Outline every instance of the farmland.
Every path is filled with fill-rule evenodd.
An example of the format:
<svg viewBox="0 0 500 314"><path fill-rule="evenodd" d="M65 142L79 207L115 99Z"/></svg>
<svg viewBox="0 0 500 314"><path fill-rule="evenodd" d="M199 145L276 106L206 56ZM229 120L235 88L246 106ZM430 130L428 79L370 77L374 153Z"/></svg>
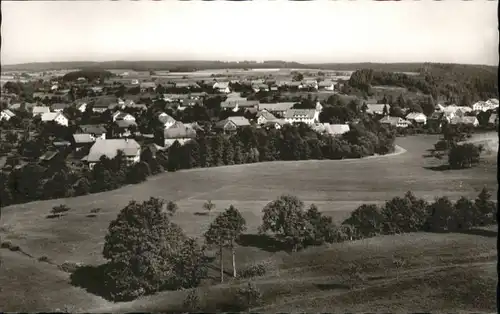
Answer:
<svg viewBox="0 0 500 314"><path fill-rule="evenodd" d="M160 174L139 185L127 186L114 191L61 200L40 201L2 208L1 241L11 241L34 259L23 256L19 253L1 250L6 273L1 276L7 287L30 287L30 296L39 295L40 301L23 308L22 294L15 288L0 292L0 304L9 304L11 310L49 310L71 303L86 309L106 306L106 301L70 286L66 274L51 265L33 260L44 255L56 265L67 261L97 264L104 262L101 255L104 236L110 221L115 218L119 210L131 200L144 200L152 196L176 201L180 208L173 219L190 235L199 237L209 224L209 216L200 214L204 202L210 199L216 204L216 211L220 211L232 204L240 210L247 221L249 234L255 232L260 224L261 211L265 204L284 193L296 195L307 204L314 203L337 222L346 218L352 210L363 203L379 203L410 190L418 196L431 200L437 196L448 196L453 200L462 195L474 198L485 184L492 191L496 186L496 154L485 155L483 162L477 168L454 171L436 171L431 168L439 161L423 157L436 141L438 136L426 135L415 137L398 138L396 143L407 151L397 155L374 157L358 160L281 162L273 162L192 170ZM319 254L330 263L339 263L360 246L375 247L376 242L386 249L388 254L368 250L359 261L374 259L376 263L387 263L396 255L411 249L408 253L421 256L414 262L418 264L405 281L384 278L384 285L375 281L367 292L372 294L381 289L385 292L402 289L396 301L403 306L420 304L404 294L418 295L418 291L431 281L433 275L446 277L447 271L461 274L460 280L465 282L480 275L488 284L494 274L490 261L496 257L494 238L469 235L449 235L419 234L423 241L413 240L411 236L378 238L337 245L316 253L300 253L292 259L305 265L294 265L283 261L290 258L286 253L270 253L254 247L240 247L238 257L241 263L271 258L285 274L297 270L304 279L296 288L292 285L288 294L295 295L312 284L311 279L324 274L317 271L303 273L298 269L306 266L331 269L313 254ZM290 306L312 310L326 310L330 294L312 289L310 293L318 292L319 304L303 303L305 299L290 301ZM62 295L47 291L42 283L33 286L27 276L11 277L9 273L27 273L54 287L59 285ZM52 206L64 204L72 208L67 215L58 219L46 219ZM350 292L334 299L346 308L364 291ZM373 300L358 305L359 310L369 309L370 304L378 304L380 309L391 309L388 296L382 304ZM443 269L430 270L420 276L418 267L430 266L437 267L436 259L443 259ZM131 310L156 310L146 307L144 299L128 305ZM487 264L478 264L464 273L460 271L463 263L477 262L475 258ZM288 286L286 277L268 284L270 290L277 289L273 283ZM270 302L268 311L294 309L276 303L273 308ZM97 217L86 217L92 208L102 208ZM10 285L17 277L27 281ZM448 262L449 254L458 261ZM428 248L423 244L431 240ZM405 288L397 288L405 284L410 285ZM451 251L451 245L459 250ZM475 253L466 253L473 248ZM440 306L430 302L429 306ZM437 255L431 253L443 250Z"/></svg>

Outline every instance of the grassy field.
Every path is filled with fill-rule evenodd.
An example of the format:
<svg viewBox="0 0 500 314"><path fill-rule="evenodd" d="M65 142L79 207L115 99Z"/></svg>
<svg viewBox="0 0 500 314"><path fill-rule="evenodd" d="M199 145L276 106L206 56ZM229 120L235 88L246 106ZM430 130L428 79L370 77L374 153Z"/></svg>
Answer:
<svg viewBox="0 0 500 314"><path fill-rule="evenodd" d="M399 155L374 157L361 160L276 162L183 171L158 175L139 185L127 186L114 191L61 200L42 201L3 208L0 235L2 240L14 243L34 258L1 249L2 259L0 304L9 304L7 311L31 311L52 310L66 304L73 304L82 309L100 309L111 305L103 300L71 286L66 274L51 265L35 260L44 255L58 265L66 261L99 264L103 262L101 255L104 237L109 223L130 200L144 200L152 196L176 201L180 208L174 219L189 235L200 236L207 228L210 217L199 214L205 201L212 200L220 211L232 204L240 210L247 221L249 232L254 232L260 224L262 207L283 193L297 194L307 204L314 203L337 222L346 218L352 210L364 202L379 203L410 190L418 196L431 200L437 196L448 196L454 200L463 195L474 198L485 184L495 195L496 189L496 154L486 155L481 165L476 168L456 171L433 171L440 161L423 157L437 140L437 136L426 136L399 138L396 143L408 151ZM425 303L419 296L433 283L432 279L460 274L455 285L477 278L486 286L495 278L493 262L496 258L496 239L477 235L449 235L419 234L394 237L385 237L315 249L290 256L282 252L269 252L253 247L240 247L237 254L240 265L264 259L274 262L279 275L261 281L262 288L267 296L266 311L311 310L323 310L334 304L336 308L363 310L388 309L392 311L409 306L415 309L461 309L460 296L471 291L448 290L442 282L433 295L433 302ZM380 264L379 270L361 271L364 276L376 276L399 254L414 254L407 259L414 268L404 266L404 279L393 278L395 274L387 267L385 277L363 284L361 290L324 291L316 287L315 278L326 279L329 275L320 269L329 269L334 277L342 273L346 258L356 258L361 265L369 265L371 260ZM154 311L144 306L166 306L178 299L175 295L183 292L171 292L163 295L119 305L125 311ZM66 216L56 219L45 218L53 205L65 204L72 209ZM474 305L470 310L493 309L494 303ZM87 217L91 209L98 207L102 209L96 218ZM453 296L454 303L446 303L439 293ZM24 304L28 292L34 302ZM473 293L492 293L487 288ZM396 298L391 297L390 291L399 291ZM317 301L306 301L311 293ZM213 292L226 288L219 285ZM365 253L357 254L359 247ZM380 294L385 297L369 298ZM207 291L207 298L214 298ZM485 302L484 296L477 297Z"/></svg>

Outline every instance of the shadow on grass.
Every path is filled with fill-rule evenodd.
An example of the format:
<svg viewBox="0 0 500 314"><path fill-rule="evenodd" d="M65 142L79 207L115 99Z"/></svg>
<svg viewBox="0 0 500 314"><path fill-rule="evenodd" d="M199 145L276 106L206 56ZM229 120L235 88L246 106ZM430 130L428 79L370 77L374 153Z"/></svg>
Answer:
<svg viewBox="0 0 500 314"><path fill-rule="evenodd" d="M451 170L450 166L448 165L440 165L438 166L432 166L424 167L424 169L435 171L444 171Z"/></svg>
<svg viewBox="0 0 500 314"><path fill-rule="evenodd" d="M208 213L206 212L195 212L194 215L199 216L208 216Z"/></svg>
<svg viewBox="0 0 500 314"><path fill-rule="evenodd" d="M89 218L94 218L98 216L95 214L89 214L85 216Z"/></svg>
<svg viewBox="0 0 500 314"><path fill-rule="evenodd" d="M320 284L314 284L317 288L323 291L332 290L348 290L351 288L348 286L343 284L335 283L324 283Z"/></svg>
<svg viewBox="0 0 500 314"><path fill-rule="evenodd" d="M79 287L84 289L88 292L100 296L109 301L111 301L110 294L105 287L104 282L105 275L106 269L107 264L101 264L103 265L95 266L87 265L79 267L72 272L70 276L70 281L73 286Z"/></svg>
<svg viewBox="0 0 500 314"><path fill-rule="evenodd" d="M255 247L263 250L268 252L272 252L285 251L289 249L286 245L270 236L265 234L242 234L239 238L237 242L240 245L246 247Z"/></svg>
<svg viewBox="0 0 500 314"><path fill-rule="evenodd" d="M64 215L58 214L50 214L45 217L48 219L53 219L62 217Z"/></svg>
<svg viewBox="0 0 500 314"><path fill-rule="evenodd" d="M498 231L488 230L475 228L473 229L472 229L460 231L457 233L472 235L476 235L486 237L497 237L498 235Z"/></svg>

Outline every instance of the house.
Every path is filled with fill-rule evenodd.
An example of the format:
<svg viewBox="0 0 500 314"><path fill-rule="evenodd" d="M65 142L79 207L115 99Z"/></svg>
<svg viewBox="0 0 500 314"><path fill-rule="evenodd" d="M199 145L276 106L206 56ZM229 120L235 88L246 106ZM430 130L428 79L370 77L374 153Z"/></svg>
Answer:
<svg viewBox="0 0 500 314"><path fill-rule="evenodd" d="M318 89L318 82L315 80L305 80L301 85L299 88L309 88Z"/></svg>
<svg viewBox="0 0 500 314"><path fill-rule="evenodd" d="M58 151L54 151L50 150L41 155L39 158L40 163L48 165L47 164L57 161L55 160L59 159L55 157L57 157L61 158L61 153L60 155Z"/></svg>
<svg viewBox="0 0 500 314"><path fill-rule="evenodd" d="M411 122L400 117L398 117L384 116L383 118L378 121L382 124L386 124L399 128L406 128L411 125Z"/></svg>
<svg viewBox="0 0 500 314"><path fill-rule="evenodd" d="M241 127L250 126L250 122L245 117L239 116L232 116L234 117L229 117L216 123L217 124L213 127L216 129L224 131L222 132L227 132L234 131Z"/></svg>
<svg viewBox="0 0 500 314"><path fill-rule="evenodd" d="M120 137L124 137L131 136L132 134L132 129L137 129L137 125L135 121L127 120L118 120L114 122L117 126L119 131L119 135Z"/></svg>
<svg viewBox="0 0 500 314"><path fill-rule="evenodd" d="M97 97L93 106L93 112L101 112L101 113L107 110L112 105L116 105L118 101L118 98L114 96L100 96L102 97Z"/></svg>
<svg viewBox="0 0 500 314"><path fill-rule="evenodd" d="M171 127L164 129L163 134L163 143L162 143L164 147L170 147L176 140L182 145L191 140L196 138L196 133L195 129L191 126L186 125L181 122L176 121Z"/></svg>
<svg viewBox="0 0 500 314"><path fill-rule="evenodd" d="M212 87L213 87L213 89L221 93L226 93L226 94L230 93L229 82L215 82Z"/></svg>
<svg viewBox="0 0 500 314"><path fill-rule="evenodd" d="M156 88L156 83L154 82L141 82L140 85L141 92L143 92L149 89L155 90Z"/></svg>
<svg viewBox="0 0 500 314"><path fill-rule="evenodd" d="M91 147L88 155L81 160L87 162L91 169L99 161L102 156L105 156L110 159L114 158L117 155L118 151L122 151L126 157L126 161L131 164L136 163L140 161L141 148L139 144L133 139L98 139Z"/></svg>
<svg viewBox="0 0 500 314"><path fill-rule="evenodd" d="M5 121L9 121L12 118L16 116L12 111L8 109L5 109L0 112L0 121L5 120Z"/></svg>
<svg viewBox="0 0 500 314"><path fill-rule="evenodd" d="M410 121L414 124L425 125L427 121L427 118L425 114L421 113L416 113L416 112L414 113L408 113L410 114L406 115L406 119Z"/></svg>
<svg viewBox="0 0 500 314"><path fill-rule="evenodd" d="M295 103L293 102L282 102L278 103L259 103L258 106L258 111L265 110L273 114L273 115L283 117L286 111L292 108L294 108L293 107Z"/></svg>
<svg viewBox="0 0 500 314"><path fill-rule="evenodd" d="M333 81L329 80L325 80L318 83L318 88L319 90L330 91L334 91L335 83Z"/></svg>
<svg viewBox="0 0 500 314"><path fill-rule="evenodd" d="M285 112L284 118L285 120L286 121L290 123L298 123L300 122L308 124L313 124L319 122L319 111L318 111L314 109L290 109Z"/></svg>
<svg viewBox="0 0 500 314"><path fill-rule="evenodd" d="M56 103L52 105L51 104L51 108L53 112L61 112L65 109L71 106L70 104L64 103Z"/></svg>
<svg viewBox="0 0 500 314"><path fill-rule="evenodd" d="M455 116L450 120L450 124L455 125L460 124L471 125L475 127L476 127L480 124L479 123L478 119L474 116Z"/></svg>
<svg viewBox="0 0 500 314"><path fill-rule="evenodd" d="M90 134L86 133L79 133L73 135L74 147L77 152L79 152L83 150L84 149L90 149L90 148L96 140L97 139Z"/></svg>
<svg viewBox="0 0 500 314"><path fill-rule="evenodd" d="M32 111L33 117L47 113L50 113L50 108L45 106L35 106Z"/></svg>
<svg viewBox="0 0 500 314"><path fill-rule="evenodd" d="M135 122L136 121L135 117L130 114L124 112L118 111L112 115L112 118L114 122L123 120L126 121L131 121Z"/></svg>
<svg viewBox="0 0 500 314"><path fill-rule="evenodd" d="M334 136L339 135L341 135L350 131L350 128L348 124L339 124L321 123L317 123L319 124L314 124L311 128L317 132L322 133L323 133Z"/></svg>
<svg viewBox="0 0 500 314"><path fill-rule="evenodd" d="M178 82L180 83L176 83L175 86L177 88L195 89L200 88L200 87L197 83L193 82Z"/></svg>
<svg viewBox="0 0 500 314"><path fill-rule="evenodd" d="M80 125L78 128L79 132L83 133L90 134L93 139L94 137L94 140L101 139L106 139L106 132L107 132L105 127L101 125Z"/></svg>
<svg viewBox="0 0 500 314"><path fill-rule="evenodd" d="M480 101L473 104L472 109L475 111L482 111L484 112L490 110L495 109L499 107L499 103L497 99L490 99L486 101Z"/></svg>
<svg viewBox="0 0 500 314"><path fill-rule="evenodd" d="M43 113L41 116L42 123L43 122L48 122L52 121L57 123L60 125L68 127L69 121L62 113L58 112L49 112L47 113Z"/></svg>
<svg viewBox="0 0 500 314"><path fill-rule="evenodd" d="M302 83L300 82L287 82L285 86L289 88L290 89L296 90L299 89L303 88Z"/></svg>
<svg viewBox="0 0 500 314"><path fill-rule="evenodd" d="M83 113L84 112L86 111L87 105L88 105L86 101L82 100L79 100L75 101L75 103L76 109Z"/></svg>
<svg viewBox="0 0 500 314"><path fill-rule="evenodd" d="M278 130L280 129L285 125L289 123L284 120L285 119L274 119L276 120L266 121L264 124L265 127L268 128L273 128Z"/></svg>
<svg viewBox="0 0 500 314"><path fill-rule="evenodd" d="M367 107L366 112L370 114L376 114L380 115L384 114L384 107L388 108L387 109L387 114L389 114L391 106L387 104L367 104Z"/></svg>
<svg viewBox="0 0 500 314"><path fill-rule="evenodd" d="M189 95L185 94L163 94L163 99L168 102L181 102L184 100L189 98Z"/></svg>
<svg viewBox="0 0 500 314"><path fill-rule="evenodd" d="M269 112L266 110L262 110L257 113L257 124L261 125L267 123L265 122L277 120L277 118Z"/></svg>
<svg viewBox="0 0 500 314"><path fill-rule="evenodd" d="M165 129L167 129L174 125L176 122L176 120L169 115L165 113L162 113L158 115L158 119L163 125Z"/></svg>
<svg viewBox="0 0 500 314"><path fill-rule="evenodd" d="M225 101L220 103L222 104L220 105L222 109L229 109L234 111L235 112L242 108L257 108L259 104L259 100L245 100L247 99L239 100L234 100L234 98L232 99L228 99Z"/></svg>

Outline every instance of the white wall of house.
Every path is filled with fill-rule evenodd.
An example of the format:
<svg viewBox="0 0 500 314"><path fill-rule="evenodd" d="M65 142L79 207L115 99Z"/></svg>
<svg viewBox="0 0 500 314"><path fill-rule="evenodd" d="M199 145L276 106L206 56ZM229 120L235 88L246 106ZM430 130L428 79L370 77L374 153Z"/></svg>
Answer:
<svg viewBox="0 0 500 314"><path fill-rule="evenodd" d="M191 138L183 138L179 139L165 139L164 142L164 147L167 148L171 146L176 140L177 142L178 140L179 144L183 145L187 142L191 140Z"/></svg>
<svg viewBox="0 0 500 314"><path fill-rule="evenodd" d="M82 112L82 113L86 111L87 105L88 104L84 103L80 105L77 109L81 112Z"/></svg>
<svg viewBox="0 0 500 314"><path fill-rule="evenodd" d="M62 115L58 115L55 119L55 123L56 122L61 125L66 126L68 126L69 122L67 118L66 117Z"/></svg>
<svg viewBox="0 0 500 314"><path fill-rule="evenodd" d="M2 120L9 121L11 117L11 116L6 113L3 111L1 112L0 113L0 121Z"/></svg>
<svg viewBox="0 0 500 314"><path fill-rule="evenodd" d="M267 122L267 119L263 116L262 115L258 117L257 120L257 124L263 124Z"/></svg>

